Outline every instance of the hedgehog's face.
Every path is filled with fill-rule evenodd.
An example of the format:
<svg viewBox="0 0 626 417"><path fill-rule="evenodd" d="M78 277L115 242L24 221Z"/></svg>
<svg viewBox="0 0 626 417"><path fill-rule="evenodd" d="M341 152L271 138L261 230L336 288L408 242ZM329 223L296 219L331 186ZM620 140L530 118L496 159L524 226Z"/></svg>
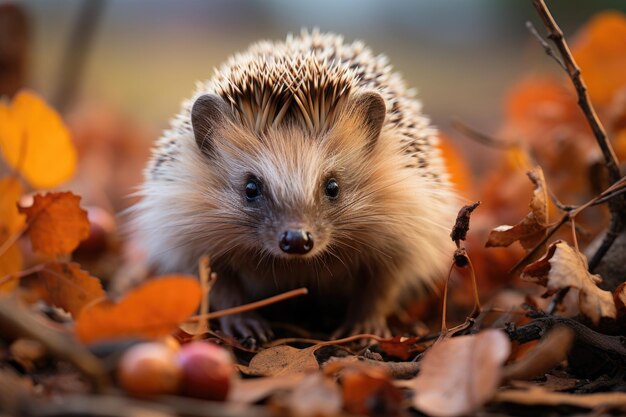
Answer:
<svg viewBox="0 0 626 417"><path fill-rule="evenodd" d="M199 135L194 121L194 130L199 147L205 152L219 172L223 183L220 200L227 201L230 207L237 207L242 226L238 229L240 247L257 255L296 261L310 259L334 252L336 239L346 232L341 229L346 216L354 215L355 201L363 202L363 196L368 192L362 186L364 179L360 172L373 145L371 128L365 123L353 129L332 129L322 135L309 133L300 126L284 126L270 129L262 135L256 134L227 120L225 127L219 127ZM381 125L384 118L384 101L376 101L380 113L382 103L383 118L376 121ZM212 110L203 109L204 115L217 111L213 105ZM223 107L216 114L227 113ZM375 136L381 131L379 126Z"/></svg>
<svg viewBox="0 0 626 417"><path fill-rule="evenodd" d="M240 212L250 226L247 232L249 238L246 245L249 249L263 255L292 260L312 258L326 252L332 237L332 212L341 203L344 192L342 188L343 170L335 165L325 146L308 138L295 128L269 132L262 140L239 131L235 137L225 138L224 145L218 145L219 158L229 167L238 169L225 171L225 192L240 208Z"/></svg>

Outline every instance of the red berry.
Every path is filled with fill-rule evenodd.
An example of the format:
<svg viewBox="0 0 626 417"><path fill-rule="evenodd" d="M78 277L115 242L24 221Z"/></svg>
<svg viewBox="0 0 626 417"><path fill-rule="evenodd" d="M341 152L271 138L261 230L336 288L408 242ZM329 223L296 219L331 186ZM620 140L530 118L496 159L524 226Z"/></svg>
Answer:
<svg viewBox="0 0 626 417"><path fill-rule="evenodd" d="M210 400L219 401L225 401L229 390L234 369L233 363L230 354L224 349L218 346L208 342L196 341L182 346L178 354L178 361L182 370L182 392L188 396Z"/></svg>

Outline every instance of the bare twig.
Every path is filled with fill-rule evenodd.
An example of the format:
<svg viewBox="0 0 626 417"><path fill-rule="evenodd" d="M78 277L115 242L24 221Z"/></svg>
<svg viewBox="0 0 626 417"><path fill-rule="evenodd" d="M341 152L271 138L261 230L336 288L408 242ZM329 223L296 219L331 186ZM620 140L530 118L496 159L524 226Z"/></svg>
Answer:
<svg viewBox="0 0 626 417"><path fill-rule="evenodd" d="M612 182L618 181L621 177L618 160L607 137L605 130L597 115L594 107L590 100L580 69L576 63L570 50L566 42L562 31L554 19L546 5L544 0L533 0L533 4L542 20L548 32L548 38L554 42L562 58L564 66L578 94L578 103L586 118L602 151L607 169Z"/></svg>
<svg viewBox="0 0 626 417"><path fill-rule="evenodd" d="M569 287L564 287L558 290L554 297L552 299L547 309L546 310L546 314L550 315L554 314L554 313L565 297L568 294L571 287L567 286Z"/></svg>
<svg viewBox="0 0 626 417"><path fill-rule="evenodd" d="M565 359L573 341L573 332L570 328L563 326L555 326L541 341L538 345L520 359L508 365L503 369L502 378L504 381L517 380L530 380L534 378L543 376L544 374Z"/></svg>
<svg viewBox="0 0 626 417"><path fill-rule="evenodd" d="M505 329L511 340L521 343L525 343L542 338L551 328L557 325L563 325L568 327L574 331L575 337L575 343L596 349L617 363L622 367L626 365L626 346L624 346L621 336L606 335L593 330L581 323L571 318L550 316L536 318L529 323L519 327L512 325Z"/></svg>
<svg viewBox="0 0 626 417"><path fill-rule="evenodd" d="M259 308L291 298L308 294L308 290L305 288L299 288L262 300L231 308L218 311L211 313L203 314L190 317L186 322L195 322L207 319L213 319L254 310Z"/></svg>
<svg viewBox="0 0 626 417"><path fill-rule="evenodd" d="M566 212L557 223L553 224L547 231L545 236L521 259L510 269L509 274L517 273L537 252L558 229L569 220L573 220L581 212L589 207L595 206L611 200L625 192L626 188L626 177L623 177L598 195L582 205L576 207L563 205L559 201L558 207ZM555 196L553 196L553 201L558 202ZM603 244L607 244L607 239L604 239ZM617 237L616 233L613 239ZM590 266L590 270L594 269ZM612 231L609 229L609 233Z"/></svg>
<svg viewBox="0 0 626 417"><path fill-rule="evenodd" d="M604 128L589 97L580 69L576 63L560 29L546 5L544 0L533 0L533 4L548 31L548 37L556 46L562 59L562 63L577 92L578 98L578 104L591 128L595 138L602 152L609 177L611 183L617 183L621 177L618 159L608 139ZM626 199L623 195L618 198L614 198L609 201L609 207L611 214L611 220L606 234L600 246L589 262L589 267L591 271L598 265L624 227L626 208ZM554 56L549 52L552 48L546 49L547 55Z"/></svg>
<svg viewBox="0 0 626 417"><path fill-rule="evenodd" d="M567 71L567 68L563 61L558 57L553 49L541 36L536 29L532 22L526 21L526 26L529 31L538 41L544 49L547 55L554 59L557 63L563 70Z"/></svg>
<svg viewBox="0 0 626 417"><path fill-rule="evenodd" d="M559 228L569 220L569 213L565 213L558 222L554 224L546 231L546 235L521 259L509 270L509 274L514 274L518 272L531 259L532 259L548 240L552 235L557 232Z"/></svg>
<svg viewBox="0 0 626 417"><path fill-rule="evenodd" d="M473 128L462 122L458 120L454 120L451 122L451 126L469 138L474 140L479 143L483 144L483 145L503 150L510 149L520 146L520 143L513 141L507 141L496 139Z"/></svg>

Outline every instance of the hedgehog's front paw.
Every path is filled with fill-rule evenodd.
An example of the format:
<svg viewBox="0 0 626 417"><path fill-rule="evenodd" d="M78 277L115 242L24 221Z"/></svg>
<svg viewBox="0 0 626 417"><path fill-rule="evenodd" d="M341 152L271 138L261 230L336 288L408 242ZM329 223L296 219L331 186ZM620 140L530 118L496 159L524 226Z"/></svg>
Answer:
<svg viewBox="0 0 626 417"><path fill-rule="evenodd" d="M274 337L272 330L267 321L255 313L243 313L219 318L221 329L224 333L230 336L235 337L243 341L252 342L253 345L257 341L264 343L270 340Z"/></svg>
<svg viewBox="0 0 626 417"><path fill-rule="evenodd" d="M369 317L365 319L356 321L350 320L346 321L338 330L334 332L331 338L336 339L350 336L358 334L372 334L380 337L387 338L391 337L391 331L390 331L385 317Z"/></svg>

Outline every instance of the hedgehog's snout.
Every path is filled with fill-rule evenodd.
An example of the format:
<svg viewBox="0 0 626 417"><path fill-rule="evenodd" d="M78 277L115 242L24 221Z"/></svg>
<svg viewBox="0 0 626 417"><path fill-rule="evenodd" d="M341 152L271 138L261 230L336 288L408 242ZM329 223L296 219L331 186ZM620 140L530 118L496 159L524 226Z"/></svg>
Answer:
<svg viewBox="0 0 626 417"><path fill-rule="evenodd" d="M281 234L279 240L279 246L282 251L289 254L305 254L312 250L314 244L313 235L309 232L302 229L288 229Z"/></svg>

